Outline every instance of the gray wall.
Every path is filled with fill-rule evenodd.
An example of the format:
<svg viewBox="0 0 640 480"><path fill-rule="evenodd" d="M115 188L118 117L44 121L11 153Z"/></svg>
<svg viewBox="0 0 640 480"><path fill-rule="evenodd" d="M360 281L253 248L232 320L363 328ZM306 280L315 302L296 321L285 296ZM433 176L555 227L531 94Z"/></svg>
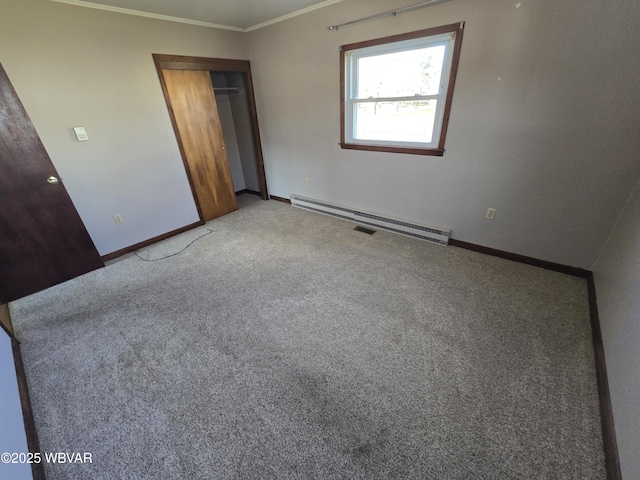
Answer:
<svg viewBox="0 0 640 480"><path fill-rule="evenodd" d="M619 218L615 228L594 269L600 317L618 446L621 459L623 478L629 479L640 478L640 456L639 452L640 424L640 214L640 182Z"/></svg>
<svg viewBox="0 0 640 480"><path fill-rule="evenodd" d="M634 24L640 5L630 0L522 1L520 6L504 0L454 0L407 14L329 32L325 26L403 5L402 0L348 0L248 33L204 28L72 6L43 0L3 0L3 14L0 18L0 57L101 254L105 254L197 221L197 214L151 57L151 52L251 59L270 193L284 197L297 193L402 218L452 228L454 238L569 265L591 267L640 171L635 152L640 150L639 122L640 96L623 94L638 85L640 66L636 59L640 33ZM338 47L343 44L462 20L467 24L445 155L441 158L342 150L338 147L339 131ZM73 138L71 126L85 125L91 141L80 143ZM494 222L483 219L487 207L498 208ZM125 224L114 225L112 214L121 213Z"/></svg>
<svg viewBox="0 0 640 480"><path fill-rule="evenodd" d="M249 33L252 64L270 193L284 198L295 193L452 229L454 238L567 265L589 268L593 263L636 179L640 176L639 94L640 64L638 60L640 2L629 0L572 0L556 1L454 0L409 13L328 32L326 27L408 4L403 0L348 0ZM443 158L344 150L339 148L339 45L346 44L460 21L467 21L445 153ZM484 219L487 207L498 208L494 222Z"/></svg>
<svg viewBox="0 0 640 480"><path fill-rule="evenodd" d="M0 449L0 453L24 453L28 452L27 442L22 415L22 408L20 399L12 350L11 340L4 330L0 328ZM8 463L0 462L0 478L19 480L32 479L31 466L27 463Z"/></svg>
<svg viewBox="0 0 640 480"><path fill-rule="evenodd" d="M244 33L194 26L90 9L43 0L2 0L0 20L0 59L37 130L100 253L106 254L195 222L198 217L151 54L156 53L248 59ZM74 139L71 126L86 126L90 141L81 143ZM116 213L122 214L125 223L116 226L111 216Z"/></svg>

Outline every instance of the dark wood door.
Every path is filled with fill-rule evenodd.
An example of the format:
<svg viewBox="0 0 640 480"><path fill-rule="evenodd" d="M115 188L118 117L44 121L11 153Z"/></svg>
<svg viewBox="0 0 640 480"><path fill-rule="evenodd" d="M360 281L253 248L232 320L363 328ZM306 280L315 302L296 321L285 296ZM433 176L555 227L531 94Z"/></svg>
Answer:
<svg viewBox="0 0 640 480"><path fill-rule="evenodd" d="M173 116L174 126L184 155L203 221L208 221L238 209L236 197L225 147L223 134L210 74L208 71L174 70L162 70Z"/></svg>
<svg viewBox="0 0 640 480"><path fill-rule="evenodd" d="M36 292L104 266L102 261L40 139L23 106L11 84L1 64L0 66L0 302L8 302Z"/></svg>

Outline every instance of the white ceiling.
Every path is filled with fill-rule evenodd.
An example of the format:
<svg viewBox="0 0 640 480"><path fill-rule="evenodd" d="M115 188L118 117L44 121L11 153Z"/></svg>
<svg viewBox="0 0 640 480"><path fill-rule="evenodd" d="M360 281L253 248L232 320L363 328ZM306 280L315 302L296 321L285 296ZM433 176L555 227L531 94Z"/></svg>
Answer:
<svg viewBox="0 0 640 480"><path fill-rule="evenodd" d="M52 0L57 2L130 14L208 26L235 30L248 31L318 8L338 2L343 0L93 0L89 1L81 0Z"/></svg>

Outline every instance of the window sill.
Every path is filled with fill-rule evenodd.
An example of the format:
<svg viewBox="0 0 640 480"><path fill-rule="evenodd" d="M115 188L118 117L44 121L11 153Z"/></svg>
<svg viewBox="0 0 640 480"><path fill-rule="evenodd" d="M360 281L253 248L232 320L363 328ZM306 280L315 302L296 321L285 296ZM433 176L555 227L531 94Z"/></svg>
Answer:
<svg viewBox="0 0 640 480"><path fill-rule="evenodd" d="M370 145L347 143L340 143L341 149L347 149L362 150L382 152L393 153L413 154L431 156L444 156L445 149L433 148L397 147L393 146Z"/></svg>

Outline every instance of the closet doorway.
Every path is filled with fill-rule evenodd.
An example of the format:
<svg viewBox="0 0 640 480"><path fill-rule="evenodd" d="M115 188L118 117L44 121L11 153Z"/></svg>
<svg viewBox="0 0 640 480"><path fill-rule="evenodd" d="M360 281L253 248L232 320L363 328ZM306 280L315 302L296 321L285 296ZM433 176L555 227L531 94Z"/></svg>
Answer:
<svg viewBox="0 0 640 480"><path fill-rule="evenodd" d="M188 177L201 220L207 221L237 209L236 193L250 193L258 195L265 200L269 198L267 189L250 65L249 61L153 54L154 60Z"/></svg>

